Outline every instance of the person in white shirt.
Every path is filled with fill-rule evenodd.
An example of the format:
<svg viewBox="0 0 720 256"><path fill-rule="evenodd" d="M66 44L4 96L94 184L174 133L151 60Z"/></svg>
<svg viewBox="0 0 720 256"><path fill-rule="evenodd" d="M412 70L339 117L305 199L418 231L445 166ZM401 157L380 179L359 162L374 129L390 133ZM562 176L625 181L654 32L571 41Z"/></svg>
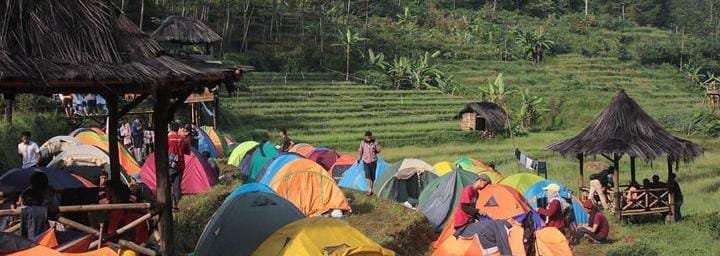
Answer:
<svg viewBox="0 0 720 256"><path fill-rule="evenodd" d="M18 153L22 158L22 167L23 169L37 166L40 159L40 151L38 145L34 142L30 140L31 135L30 132L23 132L21 136L21 141L18 145Z"/></svg>

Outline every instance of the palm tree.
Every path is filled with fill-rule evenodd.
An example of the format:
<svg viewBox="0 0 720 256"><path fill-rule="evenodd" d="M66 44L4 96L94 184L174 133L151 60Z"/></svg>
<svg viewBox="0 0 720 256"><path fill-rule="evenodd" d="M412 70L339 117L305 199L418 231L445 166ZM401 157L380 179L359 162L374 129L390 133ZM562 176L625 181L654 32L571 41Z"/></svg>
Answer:
<svg viewBox="0 0 720 256"><path fill-rule="evenodd" d="M530 56L534 64L539 64L542 60L546 51L551 49L555 43L549 39L547 34L544 29L545 28L540 28L539 30L531 32L532 31L523 31L519 29L516 32L516 44L521 48L522 48L526 55Z"/></svg>
<svg viewBox="0 0 720 256"><path fill-rule="evenodd" d="M345 80L349 82L350 72L350 59L353 47L359 42L367 40L366 38L362 38L359 33L353 33L348 27L345 32L339 30L339 35L340 43L334 44L332 46L341 46L345 48L346 62L346 69Z"/></svg>

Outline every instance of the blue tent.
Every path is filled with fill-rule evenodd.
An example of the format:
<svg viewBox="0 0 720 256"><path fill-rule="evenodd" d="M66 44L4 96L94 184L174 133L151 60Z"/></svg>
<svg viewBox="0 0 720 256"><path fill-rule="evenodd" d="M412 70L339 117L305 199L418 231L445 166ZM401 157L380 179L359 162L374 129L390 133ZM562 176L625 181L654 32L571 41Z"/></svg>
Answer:
<svg viewBox="0 0 720 256"><path fill-rule="evenodd" d="M364 165L364 161L360 161L353 165L348 169L344 173L342 178L338 182L338 186L357 190L366 192L370 190L367 185L365 178ZM376 182L386 170L391 166L380 157L378 157L376 170L375 177Z"/></svg>
<svg viewBox="0 0 720 256"><path fill-rule="evenodd" d="M211 158L217 158L217 152L213 143L209 136L206 132L201 129L196 129L198 133L199 137L198 144L198 152L202 153L206 151L210 153Z"/></svg>
<svg viewBox="0 0 720 256"><path fill-rule="evenodd" d="M260 172L262 176L258 175L257 179L261 184L269 185L273 178L281 168L290 162L297 159L302 158L302 156L295 154L283 154L272 160L267 162L271 162L265 170Z"/></svg>
<svg viewBox="0 0 720 256"><path fill-rule="evenodd" d="M8 171L0 177L0 191L5 193L16 192L20 192L31 186L30 185L30 180L33 173L38 172L44 173L48 178L49 186L56 190L60 190L76 188L85 188L82 182L73 177L70 173L59 169L46 167L40 168L35 167L26 169L16 168Z"/></svg>
<svg viewBox="0 0 720 256"><path fill-rule="evenodd" d="M241 195L247 193L252 192L256 192L275 193L271 188L266 185L258 183L249 183L241 185L225 198L225 201L231 200L233 197Z"/></svg>
<svg viewBox="0 0 720 256"><path fill-rule="evenodd" d="M574 214L575 222L587 224L589 222L589 218L588 214L584 209L578 200L572 197L572 193L567 186L563 184L553 180L543 180L535 183L528 188L524 195L524 196L529 202L533 209L537 208L537 199L540 198L545 197L545 192L543 188L552 183L556 184L560 186L560 196L567 200L571 201L572 210Z"/></svg>

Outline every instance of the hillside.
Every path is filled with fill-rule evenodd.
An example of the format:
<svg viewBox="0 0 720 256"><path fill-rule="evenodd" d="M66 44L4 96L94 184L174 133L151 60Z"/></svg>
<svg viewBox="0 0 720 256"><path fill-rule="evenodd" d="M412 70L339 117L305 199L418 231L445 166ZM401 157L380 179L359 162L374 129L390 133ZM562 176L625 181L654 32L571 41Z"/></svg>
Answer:
<svg viewBox="0 0 720 256"><path fill-rule="evenodd" d="M382 155L391 162L412 156L432 163L442 160L453 160L464 155L495 163L501 172L508 174L526 171L514 161L513 142L510 138L501 137L491 140L480 140L476 135L459 131L458 124L452 117L472 96L461 97L444 94L438 91L382 91L370 85L341 82L334 75L317 73L288 75L273 73L257 73L248 75L245 81L249 90L233 98L228 97L221 99L225 114L225 130L240 140L268 138L276 142L276 128L286 127L295 141L336 148L343 152L353 154L364 130L372 130L385 149ZM676 127L678 120L685 120L701 109L701 99L687 89L681 75L670 66L645 67L609 58L588 58L572 55L563 55L552 58L538 67L526 62L473 61L446 62L443 66L453 71L464 87L474 89L485 84L499 72L505 73L507 84L515 88L531 88L534 94L544 97L552 105L557 107L555 119L559 122L546 129L516 138L515 144L531 156L547 160L550 168L549 177L577 188L577 163L544 150L546 145L575 134L601 111L619 89L624 88L649 113L669 128ZM575 249L581 255L601 255L609 249L639 241L647 243L665 256L692 251L694 256L720 251L720 245L708 242L713 239L701 222L720 205L715 198L720 195L720 173L714 167L720 157L716 150L720 144L717 139L691 138L706 148L706 154L691 164L681 166L679 178L686 195L684 212L690 219L682 224L612 224L614 244L601 246L583 245ZM655 169L662 178L666 177L664 161L654 163L638 163L638 177L650 177ZM628 163L624 163L623 180L629 180ZM353 223L363 230L372 230L361 223ZM383 237L374 233L372 237Z"/></svg>

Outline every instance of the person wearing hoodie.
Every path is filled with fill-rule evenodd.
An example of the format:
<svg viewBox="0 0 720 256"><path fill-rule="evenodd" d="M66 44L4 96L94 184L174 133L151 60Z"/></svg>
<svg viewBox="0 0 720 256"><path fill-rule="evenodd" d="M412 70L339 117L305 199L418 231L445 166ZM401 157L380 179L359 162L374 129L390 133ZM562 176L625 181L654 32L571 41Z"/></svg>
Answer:
<svg viewBox="0 0 720 256"><path fill-rule="evenodd" d="M564 215L564 210L570 207L569 203L559 196L560 186L556 184L552 183L543 188L546 192L546 196L548 204L547 208L541 208L535 209L541 216L545 218L545 227L554 227L564 233L565 224Z"/></svg>

